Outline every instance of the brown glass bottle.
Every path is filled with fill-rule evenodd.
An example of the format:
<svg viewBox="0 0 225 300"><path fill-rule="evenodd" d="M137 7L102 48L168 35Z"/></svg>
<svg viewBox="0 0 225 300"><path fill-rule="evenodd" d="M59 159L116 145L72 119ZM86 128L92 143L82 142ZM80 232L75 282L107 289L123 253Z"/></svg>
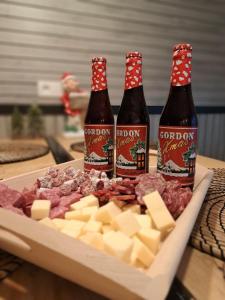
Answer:
<svg viewBox="0 0 225 300"><path fill-rule="evenodd" d="M84 130L85 138L85 149L84 168L87 172L93 169L106 172L109 178L112 178L113 174L114 154L113 150L114 146L114 119L110 103L107 86L106 71L106 59L102 57L96 57L92 59L92 82L91 93L87 112L85 120Z"/></svg>
<svg viewBox="0 0 225 300"><path fill-rule="evenodd" d="M193 188L194 181L197 138L197 131L198 123L192 95L191 80L191 68L192 48L190 44L179 44L174 47L172 71L171 76L171 85L168 99L161 116L159 124L158 149L158 156L157 167L158 171L162 173L166 180L176 179L184 186L189 186Z"/></svg>
<svg viewBox="0 0 225 300"><path fill-rule="evenodd" d="M125 89L120 109L118 115L116 129L116 175L119 176L133 178L140 174L148 172L149 164L149 138L150 132L149 115L144 96L142 81L142 55L138 52L129 52L126 57Z"/></svg>

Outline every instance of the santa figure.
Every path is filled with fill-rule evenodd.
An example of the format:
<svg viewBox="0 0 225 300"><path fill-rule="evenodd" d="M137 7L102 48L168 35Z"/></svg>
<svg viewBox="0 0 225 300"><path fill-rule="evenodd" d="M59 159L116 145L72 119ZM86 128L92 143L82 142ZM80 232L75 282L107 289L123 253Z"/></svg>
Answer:
<svg viewBox="0 0 225 300"><path fill-rule="evenodd" d="M80 87L80 83L79 82L73 74L69 73L64 73L61 78L61 80L63 91L61 98L60 98L64 106L65 113L67 114L67 118L65 128L64 135L67 136L73 136L82 135L83 133L81 121L81 109L83 108L88 96L87 92L81 89Z"/></svg>

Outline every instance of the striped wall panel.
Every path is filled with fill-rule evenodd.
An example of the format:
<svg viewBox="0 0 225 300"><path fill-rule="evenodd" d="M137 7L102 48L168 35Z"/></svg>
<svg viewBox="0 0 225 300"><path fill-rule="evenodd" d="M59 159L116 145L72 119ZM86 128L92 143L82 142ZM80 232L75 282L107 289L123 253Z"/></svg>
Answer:
<svg viewBox="0 0 225 300"><path fill-rule="evenodd" d="M93 55L105 55L108 60L108 80L112 105L120 104L123 92L124 70L124 54L129 50L137 49L143 53L144 61L144 85L146 98L148 105L164 105L168 93L172 44L182 41L188 41L192 43L194 48L193 57L193 94L197 105L225 105L225 61L224 57L225 47L225 17L225 5L223 1L215 0L213 2L204 0L195 1L163 0L122 0L66 0L62 1L52 0L5 0L0 2L0 103L27 103L36 102L50 104L59 102L58 98L38 98L36 85L38 80L59 80L63 71L73 71L80 80L83 87L89 90L90 80L90 60Z"/></svg>

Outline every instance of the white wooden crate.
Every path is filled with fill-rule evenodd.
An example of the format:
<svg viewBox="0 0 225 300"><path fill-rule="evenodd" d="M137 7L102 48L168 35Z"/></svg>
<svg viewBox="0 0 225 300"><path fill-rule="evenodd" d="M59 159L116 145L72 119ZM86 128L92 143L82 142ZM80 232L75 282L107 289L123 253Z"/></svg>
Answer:
<svg viewBox="0 0 225 300"><path fill-rule="evenodd" d="M146 272L142 272L118 260L118 259L100 252L77 240L71 238L59 232L53 230L29 218L21 216L4 209L0 208L0 248L12 253L24 259L94 291L99 293L111 299L164 299L168 292L192 229L212 178L212 172L201 166L197 166L195 190L191 201L183 213L177 221L176 227L163 244L152 265ZM47 168L28 173L2 181L10 187L19 190L32 185L37 177L45 173ZM83 169L83 160L78 160L69 162L56 166L62 168L71 165L79 169Z"/></svg>

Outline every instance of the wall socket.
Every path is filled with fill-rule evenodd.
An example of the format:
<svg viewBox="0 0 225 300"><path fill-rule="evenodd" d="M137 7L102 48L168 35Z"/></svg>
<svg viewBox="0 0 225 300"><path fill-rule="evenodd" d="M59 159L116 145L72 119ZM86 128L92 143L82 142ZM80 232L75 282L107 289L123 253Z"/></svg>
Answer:
<svg viewBox="0 0 225 300"><path fill-rule="evenodd" d="M60 97L62 94L62 87L61 82L57 81L47 81L39 80L37 83L37 92L39 97Z"/></svg>

